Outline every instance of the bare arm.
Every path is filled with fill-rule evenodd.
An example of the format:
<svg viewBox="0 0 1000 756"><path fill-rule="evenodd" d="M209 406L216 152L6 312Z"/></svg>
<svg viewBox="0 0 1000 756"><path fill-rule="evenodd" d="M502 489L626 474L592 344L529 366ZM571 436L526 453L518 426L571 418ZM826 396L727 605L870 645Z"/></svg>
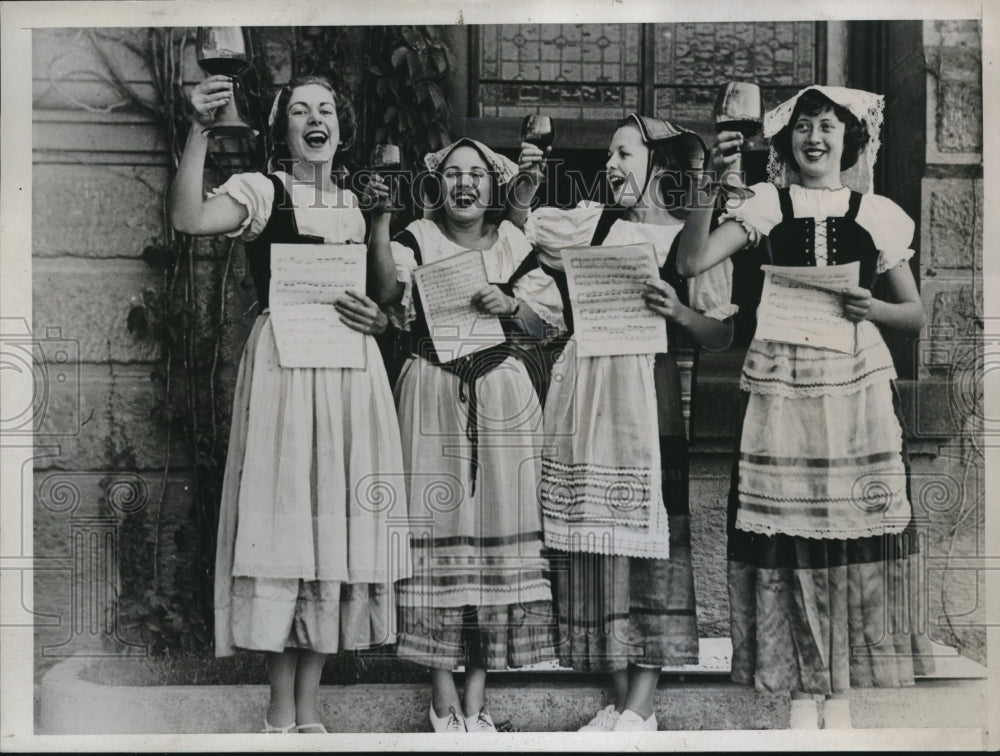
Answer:
<svg viewBox="0 0 1000 756"><path fill-rule="evenodd" d="M247 211L242 205L228 195L219 195L205 200L203 188L204 165L208 147L208 138L203 133L203 127L212 123L216 110L227 102L232 95L232 82L225 76L212 76L199 83L192 92L192 101L195 111L183 154L174 180L169 193L169 205L171 222L177 231L193 235L211 235L236 231L247 217Z"/></svg>
<svg viewBox="0 0 1000 756"><path fill-rule="evenodd" d="M675 322L690 332L695 341L700 345L710 350L719 351L727 349L731 345L733 334L731 321L722 321L707 317L681 303L674 289L669 283L658 279L647 283L648 291L644 296L648 307L654 312L669 320Z"/></svg>
<svg viewBox="0 0 1000 756"><path fill-rule="evenodd" d="M710 173L702 177L701 190L695 194L696 199L687 218L678 243L677 270L683 277L691 277L705 271L729 257L746 245L749 237L740 224L733 222L724 223L710 233L710 226L713 210L719 189L714 177L725 171L739 156L735 153L728 155L723 154L741 143L743 138L738 132L721 132L711 152Z"/></svg>
<svg viewBox="0 0 1000 756"><path fill-rule="evenodd" d="M923 305L911 271L907 262L902 262L885 273L889 289L889 294L893 301L889 302L874 298L869 290L859 287L847 288L843 294L844 314L850 321L857 322L867 319L880 325L903 331L918 331L923 327L925 320Z"/></svg>
<svg viewBox="0 0 1000 756"><path fill-rule="evenodd" d="M505 218L519 228L523 228L529 214L532 202L540 184L544 174L545 161L551 147L542 150L536 146L522 141L519 159L519 172L510 182L508 189Z"/></svg>
<svg viewBox="0 0 1000 756"><path fill-rule="evenodd" d="M389 186L373 175L365 189L369 202L373 206L371 230L368 241L368 287L371 297L380 305L393 304L401 300L405 285L398 280L391 250L390 229L391 213L388 208L389 194Z"/></svg>

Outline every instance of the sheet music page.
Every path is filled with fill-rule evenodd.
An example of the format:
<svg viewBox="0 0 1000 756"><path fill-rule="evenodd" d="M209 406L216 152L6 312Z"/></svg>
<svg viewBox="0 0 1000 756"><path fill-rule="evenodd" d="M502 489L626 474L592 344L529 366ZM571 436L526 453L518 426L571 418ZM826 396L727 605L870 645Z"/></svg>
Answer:
<svg viewBox="0 0 1000 756"><path fill-rule="evenodd" d="M657 353L667 351L666 320L648 308L643 297L647 290L646 282L659 276L654 247L649 243L611 247L592 246L564 249L562 255L573 309L574 335L580 356L598 356Z"/></svg>
<svg viewBox="0 0 1000 756"><path fill-rule="evenodd" d="M853 354L856 347L856 325L844 316L841 292L843 288L857 286L860 263L855 262L844 265L812 267L761 265L765 275L761 303L758 309L756 337L760 339L822 348Z"/></svg>
<svg viewBox="0 0 1000 756"><path fill-rule="evenodd" d="M366 357L364 335L342 323L333 303L349 289L364 293L366 282L366 246L361 244L273 244L271 248L270 312L281 368L364 368Z"/></svg>
<svg viewBox="0 0 1000 756"><path fill-rule="evenodd" d="M419 291L424 312L435 349L442 361L449 361L504 342L505 336L498 317L481 313L471 302L475 293L489 284L487 273L481 250L468 250L414 269L414 278Z"/></svg>

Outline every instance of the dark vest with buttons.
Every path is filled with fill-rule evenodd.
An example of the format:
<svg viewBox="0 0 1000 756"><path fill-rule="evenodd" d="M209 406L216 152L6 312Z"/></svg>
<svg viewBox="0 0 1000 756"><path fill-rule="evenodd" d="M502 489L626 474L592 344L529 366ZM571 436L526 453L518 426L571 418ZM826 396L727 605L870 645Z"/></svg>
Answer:
<svg viewBox="0 0 1000 756"><path fill-rule="evenodd" d="M756 249L742 250L734 256L734 281L752 281L752 285L743 289L747 292L742 301L735 301L741 307L737 318L737 343L747 343L748 339L739 338L741 333L752 339L756 324L756 310L759 305L764 277L761 264L783 266L815 266L816 219L810 218L795 218L789 187L777 189L782 219ZM839 265L860 262L858 286L870 289L876 284L879 252L869 232L856 221L862 198L860 193L852 191L845 216L827 218L827 265Z"/></svg>

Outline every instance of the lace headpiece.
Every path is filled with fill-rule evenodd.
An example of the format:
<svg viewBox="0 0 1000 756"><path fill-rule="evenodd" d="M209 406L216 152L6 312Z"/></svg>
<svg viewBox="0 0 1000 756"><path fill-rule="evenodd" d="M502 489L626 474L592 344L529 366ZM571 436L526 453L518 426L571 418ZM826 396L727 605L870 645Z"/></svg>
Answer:
<svg viewBox="0 0 1000 756"><path fill-rule="evenodd" d="M834 86L814 85L800 90L796 95L764 114L763 135L769 139L787 126L798 99L808 90L816 90L838 105L845 108L866 125L869 135L869 141L855 165L841 173L842 184L857 192L866 193L872 192L874 167L880 144L880 136L884 112L884 96L862 90ZM770 150L767 169L769 181L781 187L798 182L798 173L781 160L772 145Z"/></svg>

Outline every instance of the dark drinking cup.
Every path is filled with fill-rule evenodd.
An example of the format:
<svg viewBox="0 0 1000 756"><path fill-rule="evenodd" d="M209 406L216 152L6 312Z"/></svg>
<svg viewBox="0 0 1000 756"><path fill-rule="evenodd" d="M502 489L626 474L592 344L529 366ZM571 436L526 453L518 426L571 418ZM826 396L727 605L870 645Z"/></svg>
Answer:
<svg viewBox="0 0 1000 756"><path fill-rule="evenodd" d="M529 115L524 118L521 127L520 137L522 142L526 142L538 147L543 150L552 145L555 135L555 130L551 117L539 115Z"/></svg>
<svg viewBox="0 0 1000 756"><path fill-rule="evenodd" d="M251 57L249 40L242 27L199 27L197 33L196 56L199 67L209 75L225 75L233 81L233 98L216 112L215 122L204 130L205 135L215 139L249 139L257 136L258 131L248 123L247 108L240 85L240 75L249 68Z"/></svg>
<svg viewBox="0 0 1000 756"><path fill-rule="evenodd" d="M716 98L714 110L716 132L734 131L740 132L747 141L757 135L762 130L763 110L761 92L757 84L746 82L729 82L721 87ZM742 159L735 161L731 169L719 180L725 191L743 198L753 196L753 192L744 185L742 179Z"/></svg>
<svg viewBox="0 0 1000 756"><path fill-rule="evenodd" d="M397 198L398 177L402 169L402 156L400 146L391 144L380 144L374 146L371 156L370 166L372 171L379 174L381 179L388 185L389 189L388 207L395 207Z"/></svg>

